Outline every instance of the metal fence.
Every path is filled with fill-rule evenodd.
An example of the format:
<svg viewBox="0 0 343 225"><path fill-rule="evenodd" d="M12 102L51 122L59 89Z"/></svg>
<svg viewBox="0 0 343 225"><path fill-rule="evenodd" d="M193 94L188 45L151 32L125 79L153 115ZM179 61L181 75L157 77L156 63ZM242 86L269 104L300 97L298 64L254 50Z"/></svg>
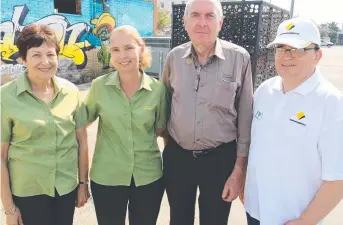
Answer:
<svg viewBox="0 0 343 225"><path fill-rule="evenodd" d="M151 50L153 62L152 60L152 66L144 71L146 72L146 73L158 79L161 79L163 69L165 62L166 57L171 48L170 42L171 38L169 37L145 37L147 38L143 38L147 46L149 46Z"/></svg>

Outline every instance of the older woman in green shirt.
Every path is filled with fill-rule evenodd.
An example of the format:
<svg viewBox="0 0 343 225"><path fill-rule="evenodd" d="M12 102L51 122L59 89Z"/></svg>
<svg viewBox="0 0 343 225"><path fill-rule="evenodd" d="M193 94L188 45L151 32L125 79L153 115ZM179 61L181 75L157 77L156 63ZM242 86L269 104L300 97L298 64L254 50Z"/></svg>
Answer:
<svg viewBox="0 0 343 225"><path fill-rule="evenodd" d="M45 25L29 25L23 29L16 43L18 48L21 61L26 65L27 69L21 77L1 87L1 197L6 216L7 225L72 225L75 203L79 207L85 204L89 195L87 186L88 168L87 138L85 129L86 117L85 110L81 104L77 87L68 81L61 78L55 77L58 63L59 45L52 29ZM78 178L82 184L78 185Z"/></svg>
<svg viewBox="0 0 343 225"><path fill-rule="evenodd" d="M124 225L127 206L129 211L130 225L155 225L156 223L164 190L162 179L162 170L161 155L157 143L157 136L161 136L166 124L166 113L165 88L163 84L142 71L151 64L151 55L136 29L130 26L121 26L112 31L110 42L111 62L118 71L100 77L94 80L85 103L88 114L88 122L92 122L99 118L97 141L90 175L92 193L99 225Z"/></svg>

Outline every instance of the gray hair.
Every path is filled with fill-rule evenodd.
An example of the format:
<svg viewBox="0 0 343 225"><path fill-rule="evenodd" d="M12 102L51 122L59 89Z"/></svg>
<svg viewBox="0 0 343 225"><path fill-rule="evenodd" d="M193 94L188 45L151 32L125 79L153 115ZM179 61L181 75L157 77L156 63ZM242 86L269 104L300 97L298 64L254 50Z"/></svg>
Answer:
<svg viewBox="0 0 343 225"><path fill-rule="evenodd" d="M222 6L220 0L211 0L211 1L214 5L215 9L219 15L221 19L222 16L223 18L223 11ZM191 4L195 1L197 0L189 0L186 5L184 13L185 18L186 17L188 17L189 10L191 6Z"/></svg>

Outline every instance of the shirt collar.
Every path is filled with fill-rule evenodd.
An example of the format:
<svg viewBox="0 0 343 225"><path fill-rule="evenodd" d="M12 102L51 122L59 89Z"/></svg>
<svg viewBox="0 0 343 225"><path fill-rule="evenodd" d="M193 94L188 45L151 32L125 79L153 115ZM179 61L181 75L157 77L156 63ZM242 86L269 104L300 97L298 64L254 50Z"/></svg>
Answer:
<svg viewBox="0 0 343 225"><path fill-rule="evenodd" d="M227 59L225 58L223 50L220 39L218 38L217 38L215 46L215 49L213 55L215 55L219 58L223 60ZM191 54L194 57L196 57L196 53L192 44L190 44L182 58L186 58L190 56Z"/></svg>
<svg viewBox="0 0 343 225"><path fill-rule="evenodd" d="M30 81L28 77L28 72L29 71L25 70L22 75L18 78L17 83L17 96L26 91L30 93L32 93L32 89L30 83ZM58 80L54 75L52 78L52 79L54 87L56 91L56 93L60 92L63 86L61 82L59 82L59 78Z"/></svg>
<svg viewBox="0 0 343 225"><path fill-rule="evenodd" d="M143 74L141 82L140 89L144 88L145 89L149 91L152 91L151 87L152 79L151 77L147 75L144 71L140 70ZM119 75L118 71L115 71L109 76L108 81L104 84L107 85L113 85L120 89L121 89L119 77Z"/></svg>
<svg viewBox="0 0 343 225"><path fill-rule="evenodd" d="M321 77L321 72L320 74L319 68L316 68L315 72L307 79L294 89L289 92L292 92L297 93L305 96L306 95L313 91L317 86L319 82ZM282 78L279 76L278 76L272 86L273 89L280 91L282 91Z"/></svg>

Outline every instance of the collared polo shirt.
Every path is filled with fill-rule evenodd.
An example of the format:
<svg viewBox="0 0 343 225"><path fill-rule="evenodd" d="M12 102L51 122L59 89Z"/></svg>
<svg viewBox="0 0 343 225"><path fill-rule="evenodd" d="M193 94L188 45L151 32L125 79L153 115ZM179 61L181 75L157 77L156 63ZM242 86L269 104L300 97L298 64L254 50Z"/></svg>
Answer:
<svg viewBox="0 0 343 225"><path fill-rule="evenodd" d="M145 185L161 178L162 172L161 155L157 144L156 129L160 128L164 129L166 122L166 113L167 107L165 99L166 92L163 84L155 79L150 77L144 73L143 75L140 89L129 100L121 88L118 71L101 76L92 82L91 88L85 102L88 115L88 122L92 122L99 117L99 121L95 151L90 176L92 181L102 185L115 186L119 185L130 186L132 175L137 186Z"/></svg>
<svg viewBox="0 0 343 225"><path fill-rule="evenodd" d="M220 39L217 39L213 54L209 57L206 64L200 65L198 59L191 42L186 43L175 48L168 54L163 73L163 81L167 88L171 102L171 114L168 123L168 130L170 134L177 143L185 149L194 150L199 150L217 147L221 144L237 140L237 155L243 157L247 157L250 143L250 136L252 116L252 102L253 94L250 55L244 48Z"/></svg>
<svg viewBox="0 0 343 225"><path fill-rule="evenodd" d="M8 166L12 193L17 196L23 197L39 195L43 195L55 196L55 187L60 195L64 195L74 190L78 183L78 143L76 137L76 129L86 125L86 116L85 111L80 101L78 88L73 84L66 80L58 77L53 78L54 85L56 94L52 101L48 104L36 97L32 92L26 71L24 74L15 80L6 84L1 87L1 142L9 142L8 157Z"/></svg>
<svg viewBox="0 0 343 225"><path fill-rule="evenodd" d="M298 218L308 206L315 196L324 181L343 180L343 96L334 86L324 79L318 69L313 75L296 88L286 93L282 89L282 79L278 76L270 79L263 83L256 91L254 101L254 114L245 193L245 208L250 215L259 220L264 225L283 225L288 221Z"/></svg>

